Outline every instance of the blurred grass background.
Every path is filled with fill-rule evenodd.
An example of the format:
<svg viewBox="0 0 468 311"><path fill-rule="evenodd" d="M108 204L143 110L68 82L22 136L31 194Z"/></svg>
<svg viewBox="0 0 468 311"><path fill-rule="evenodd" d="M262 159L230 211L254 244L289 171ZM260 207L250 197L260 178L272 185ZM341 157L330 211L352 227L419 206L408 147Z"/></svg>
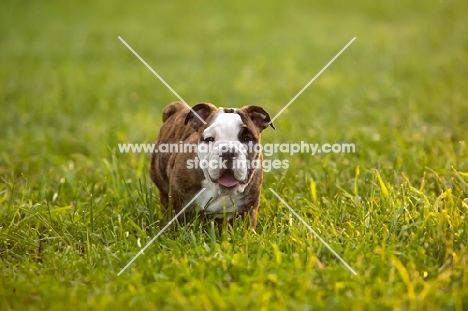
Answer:
<svg viewBox="0 0 468 311"><path fill-rule="evenodd" d="M468 4L464 1L329 1L325 2L239 1L160 1L118 2L102 0L77 2L43 1L5 1L0 4L0 206L0 223L3 294L8 308L34 306L59 307L71 299L79 309L85 301L95 308L112 307L107 295L120 292L114 303L149 308L165 303L173 307L230 308L252 287L258 296L250 307L281 301L289 308L304 307L371 308L374 303L390 309L406 303L409 308L442 306L459 310L467 298L466 247L467 174L468 76L466 61L468 54ZM194 271L196 277L175 273L207 260L202 245L208 238L203 227L195 234L199 242L189 247L197 255L183 263L164 262L157 250L140 262L126 279L113 279L118 269L138 251L137 238L153 237L159 215L156 191L146 179L149 155L117 153L117 144L153 142L161 123L161 110L175 98L116 37L120 36L190 104L206 101L229 108L257 103L274 115L354 36L358 39L276 120L277 131L266 130L262 142L356 143L358 152L354 154L275 156L290 161L290 169L267 174L264 189L271 187L289 199L291 205L308 213L316 228L322 226L322 232L368 279L351 279L338 261L307 280L297 277L318 269L314 264L301 270L294 256L303 253L328 261L334 259L314 241L315 248L297 250L292 243L306 243L304 230L296 227L288 239L276 240L278 231L287 230L288 214L268 191L264 191L259 234L244 236L241 230L218 239L246 239L238 245L220 244L229 260L252 264L248 258L235 256L253 251L263 255L262 270L280 253L288 256L273 274L266 272L228 289L221 285L210 289L220 297L211 299L202 287L225 278L225 274L202 278L204 267ZM161 275L172 275L177 285L187 284L187 293L199 293L200 305L179 293L151 294L144 289L166 288L150 270L139 274L145 259L148 265L161 265ZM173 233L155 246L173 252L173 261L194 236ZM418 279L411 291L411 281L386 274L390 265L399 271L407 269L410 276L432 270L433 284ZM459 272L440 278L448 264ZM240 278L254 272L240 268L234 274ZM298 296L282 293L282 288L297 289ZM434 246L433 252L419 248L426 242ZM135 232L135 240L126 240L124 232ZM374 217L374 232L368 228L370 216ZM79 257L92 249L96 257ZM222 295L233 295L223 306ZM215 259L210 269L221 269ZM93 220L93 209L99 212L99 219ZM388 243L390 234L400 234ZM412 228L416 233L401 234Z"/></svg>

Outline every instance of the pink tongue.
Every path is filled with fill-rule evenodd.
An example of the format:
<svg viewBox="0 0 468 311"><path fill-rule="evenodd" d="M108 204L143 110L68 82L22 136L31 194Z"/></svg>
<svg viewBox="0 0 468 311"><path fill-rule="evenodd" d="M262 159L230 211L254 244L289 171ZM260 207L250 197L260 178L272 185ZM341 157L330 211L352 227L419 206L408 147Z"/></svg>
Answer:
<svg viewBox="0 0 468 311"><path fill-rule="evenodd" d="M228 188L238 184L239 182L234 176L232 172L228 171L229 172L225 172L218 180L218 183Z"/></svg>

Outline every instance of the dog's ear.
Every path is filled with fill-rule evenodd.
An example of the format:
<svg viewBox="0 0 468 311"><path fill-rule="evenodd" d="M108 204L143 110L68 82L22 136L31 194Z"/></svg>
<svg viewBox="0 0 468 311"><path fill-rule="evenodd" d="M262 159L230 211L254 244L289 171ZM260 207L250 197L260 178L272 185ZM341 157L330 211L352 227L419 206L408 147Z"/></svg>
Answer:
<svg viewBox="0 0 468 311"><path fill-rule="evenodd" d="M267 128L269 126L270 126L274 129L276 128L275 127L271 121L271 119L268 113L261 107L253 105L249 105L251 106L246 106L240 109L243 111L247 114L252 121L260 130L260 132Z"/></svg>
<svg viewBox="0 0 468 311"><path fill-rule="evenodd" d="M198 130L202 125L206 123L207 118L217 109L215 106L210 103L199 103L191 108L191 109L186 116L184 124L190 123L190 125L193 129Z"/></svg>

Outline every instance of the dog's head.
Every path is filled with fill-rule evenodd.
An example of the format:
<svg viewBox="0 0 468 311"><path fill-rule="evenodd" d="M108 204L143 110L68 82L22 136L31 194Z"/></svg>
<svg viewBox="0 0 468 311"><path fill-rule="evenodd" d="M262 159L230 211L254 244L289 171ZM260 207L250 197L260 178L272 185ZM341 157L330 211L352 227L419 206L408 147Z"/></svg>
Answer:
<svg viewBox="0 0 468 311"><path fill-rule="evenodd" d="M186 116L185 123L190 125L198 134L198 160L208 182L219 189L219 193L230 194L243 192L256 170L261 170L260 137L261 132L269 126L274 127L269 115L262 107L250 105L239 109L233 108L218 108L208 103L201 103L194 106Z"/></svg>

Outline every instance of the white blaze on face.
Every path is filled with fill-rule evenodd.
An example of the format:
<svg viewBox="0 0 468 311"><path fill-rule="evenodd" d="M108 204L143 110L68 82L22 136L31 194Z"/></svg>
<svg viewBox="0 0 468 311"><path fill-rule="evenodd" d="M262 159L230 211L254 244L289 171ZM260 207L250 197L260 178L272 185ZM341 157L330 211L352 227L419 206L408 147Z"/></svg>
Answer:
<svg viewBox="0 0 468 311"><path fill-rule="evenodd" d="M214 117L210 126L206 128L203 134L203 138L211 137L215 140L208 144L200 141L200 145L205 145L203 149L199 148L198 156L200 160L207 160L208 167L203 169L205 176L208 180L212 180L217 181L221 176L223 165L223 160L219 157L228 150L233 150L237 151L237 155L235 159L235 165L232 172L237 181L246 181L248 173L247 152L246 148L239 140L238 136L241 129L242 121L240 115L236 113L225 113L221 107Z"/></svg>

